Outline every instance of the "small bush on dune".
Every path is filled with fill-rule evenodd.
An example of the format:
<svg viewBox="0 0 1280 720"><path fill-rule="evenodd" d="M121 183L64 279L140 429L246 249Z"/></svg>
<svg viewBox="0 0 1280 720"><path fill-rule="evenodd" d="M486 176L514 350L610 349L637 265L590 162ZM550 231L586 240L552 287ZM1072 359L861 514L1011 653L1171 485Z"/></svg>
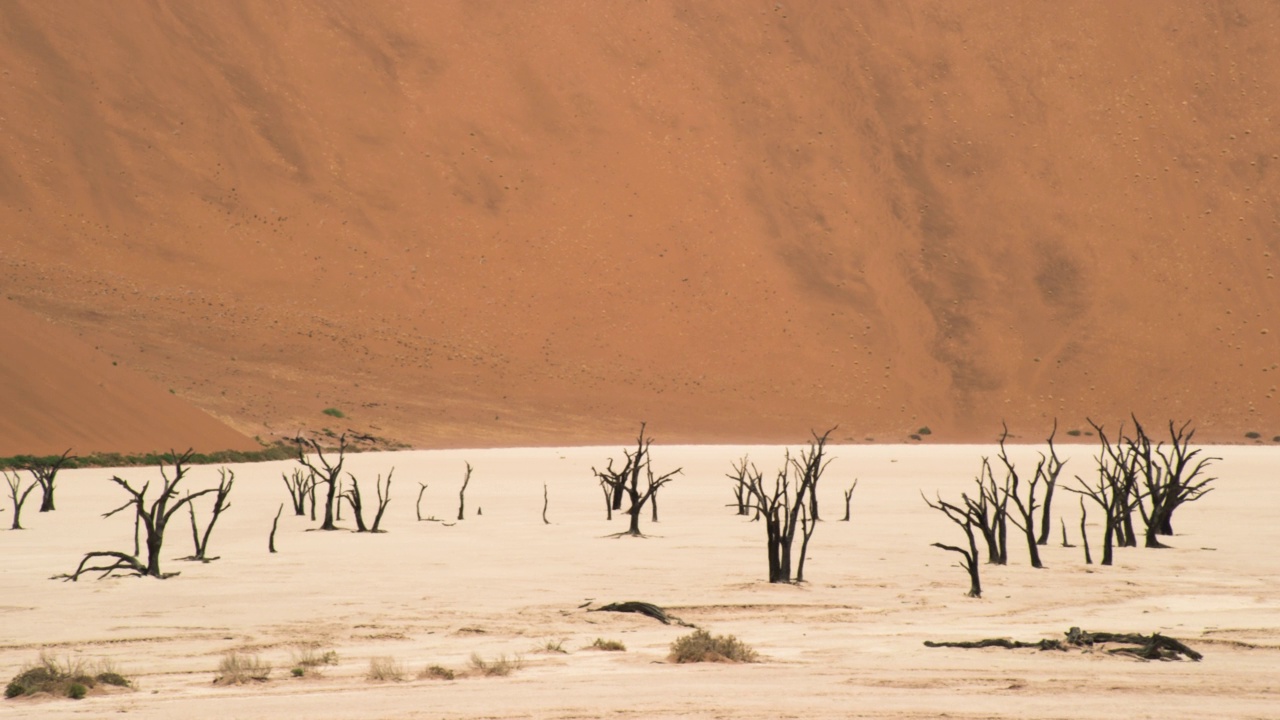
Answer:
<svg viewBox="0 0 1280 720"><path fill-rule="evenodd" d="M758 661L758 653L732 635L714 637L704 630L698 630L693 633L679 638L672 643L669 659L675 663L718 662L749 663Z"/></svg>
<svg viewBox="0 0 1280 720"><path fill-rule="evenodd" d="M597 638L589 648L607 651L621 652L626 650L625 646L621 641L611 640L605 640L602 638Z"/></svg>

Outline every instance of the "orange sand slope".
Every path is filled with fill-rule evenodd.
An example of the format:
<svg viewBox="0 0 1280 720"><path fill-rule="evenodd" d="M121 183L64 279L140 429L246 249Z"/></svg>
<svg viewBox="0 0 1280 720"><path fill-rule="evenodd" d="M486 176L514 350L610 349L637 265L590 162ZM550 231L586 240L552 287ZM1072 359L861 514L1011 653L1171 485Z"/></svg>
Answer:
<svg viewBox="0 0 1280 720"><path fill-rule="evenodd" d="M13 303L0 299L0 326L6 330L5 352L0 355L0 438L0 457L18 454L55 455L71 447L77 453L108 452L140 453L192 448L202 451L257 449L258 444L165 390L154 382L121 365L61 329L16 307Z"/></svg>
<svg viewBox="0 0 1280 720"><path fill-rule="evenodd" d="M766 584L763 526L733 515L726 471L745 452L768 473L782 458L781 447L654 447L655 470L685 469L660 495L660 523L642 522L648 539L609 538L624 522L607 523L590 469L619 454L617 448L373 453L350 457L349 468L366 484L396 468L382 535L305 531L317 524L284 512L272 556L266 538L284 491L276 475L291 463L239 466L229 509L210 536L211 564L181 562L192 546L183 526L172 529L162 566L182 574L166 581L126 578L65 583L47 578L71 570L88 549L129 549L130 518L98 518L122 499L105 469L67 472L54 514L24 513L25 532L2 532L0 677L8 679L43 650L90 663L108 660L139 684L136 692L69 700L10 700L3 707L11 717L262 718L696 717L933 718L1272 718L1280 702L1274 671L1280 664L1280 566L1272 549L1280 543L1274 448L1219 448L1218 490L1179 511L1171 550L1122 549L1113 567L1085 566L1080 547L1062 548L1057 535L1043 550L1047 569L1033 571L1015 540L1008 567L983 566L985 598L968 600L966 574L930 542L960 542L960 532L923 504L920 492L957 496L989 447L884 446L831 447L833 461L819 488L824 520L814 533L803 587ZM922 641L1055 638L1074 625L1095 631L1165 633L1205 654L1201 662L1141 662L1101 653L928 649ZM589 599L596 606L623 600L648 600L715 634L734 634L765 656L760 664L679 666L663 663L670 642L689 631L639 616L580 610ZM506 678L467 677L450 682L413 679L429 664L464 671L473 652L487 659L522 657L524 667ZM221 658L234 649L275 666L268 682L228 688L212 685ZM452 526L415 520L419 482L422 515L454 520L464 461L476 468L466 495L468 517ZM289 669L305 647L339 656L316 677L293 679ZM408 675L404 683L367 680L373 658L388 658ZM1078 547L1078 511L1074 496L1059 493L1055 508ZM217 484L214 468L197 468L187 481L193 489ZM842 491L856 477L852 523L843 523ZM1069 458L1066 473L1089 474L1087 450ZM597 638L625 643L626 653L587 649ZM159 478L155 469L123 471L136 482ZM1091 523L1092 547L1099 551L1101 528ZM1015 461L1031 462L1029 449L1017 448ZM541 519L545 482L550 526Z"/></svg>
<svg viewBox="0 0 1280 720"><path fill-rule="evenodd" d="M1276 253L1280 252L1280 5L1269 1L1046 3L1011 2L803 3L656 0L648 3L302 2L158 3L0 3L0 264L6 295L250 435L290 436L300 428L348 427L424 447L622 442L642 419L681 442L801 441L810 428L842 425L842 440L898 441L925 425L940 439L991 439L1005 418L1016 433L1037 440L1058 416L1068 428L1126 417L1195 419L1206 440L1279 435ZM328 406L347 413L343 424L319 414Z"/></svg>

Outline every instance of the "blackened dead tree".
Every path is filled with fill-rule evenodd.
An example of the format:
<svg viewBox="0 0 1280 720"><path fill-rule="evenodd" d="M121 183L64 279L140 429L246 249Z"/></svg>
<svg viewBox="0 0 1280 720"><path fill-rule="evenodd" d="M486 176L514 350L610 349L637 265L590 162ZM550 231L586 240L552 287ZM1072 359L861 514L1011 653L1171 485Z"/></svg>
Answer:
<svg viewBox="0 0 1280 720"><path fill-rule="evenodd" d="M766 487L762 474L752 466L746 473L751 508L757 511L763 520L766 531L769 583L792 583L792 549L797 529L802 532L802 540L794 582L804 582L803 569L809 542L816 526L812 518L812 496L830 460L825 455L825 446L832 429L820 436L815 433L809 447L796 458L787 452L782 468L775 477L772 487Z"/></svg>
<svg viewBox="0 0 1280 720"><path fill-rule="evenodd" d="M1025 502L1022 496L1022 481L1014 463L1009 459L1005 445L1008 435L1007 424L999 440L999 458L1006 470L1007 479L1006 484L1008 498L1012 499L1019 514L1011 519L1015 526L1023 531L1028 548L1031 566L1035 568L1043 568L1039 555L1034 521L1037 508L1036 493L1038 485L1043 479L1044 461L1043 457L1033 476L1026 484L1027 489Z"/></svg>
<svg viewBox="0 0 1280 720"><path fill-rule="evenodd" d="M339 483L347 447L347 439L345 433L340 436L336 462L332 462L325 454L318 441L297 436L294 441L298 446L298 462L311 473L313 485L322 482L326 487L326 494L324 519L319 530L335 530L335 509ZM316 457L314 461L308 457L307 452L309 447Z"/></svg>
<svg viewBox="0 0 1280 720"><path fill-rule="evenodd" d="M931 543L932 546L962 555L962 561L959 566L966 570L970 579L969 597L980 598L982 592L979 572L978 553L974 532L976 519L970 507L963 508L945 501L938 494L936 502L930 501L922 492L922 497L929 507L943 513L951 521L963 530L967 539L967 547L959 547L942 543Z"/></svg>
<svg viewBox="0 0 1280 720"><path fill-rule="evenodd" d="M734 481L733 491L738 515L743 516L749 515L751 506L748 477L751 476L747 458L743 457L732 465L733 472L727 474L727 478ZM753 521L761 519L758 511Z"/></svg>
<svg viewBox="0 0 1280 720"><path fill-rule="evenodd" d="M269 552L273 554L277 552L274 541L278 526L278 522L283 510L284 504L282 503L279 508L273 522L271 531L269 535L269 545L268 543Z"/></svg>
<svg viewBox="0 0 1280 720"><path fill-rule="evenodd" d="M472 467L468 462L466 465L465 473L463 482L459 492L459 506L457 520L460 521L464 519L465 501L465 491L469 483L470 478L472 474Z"/></svg>
<svg viewBox="0 0 1280 720"><path fill-rule="evenodd" d="M420 488L419 494L418 494L415 506L417 520L420 522L424 520L421 513L421 504L423 496L428 486L426 483L419 482Z"/></svg>
<svg viewBox="0 0 1280 720"><path fill-rule="evenodd" d="M68 448L62 455L38 459L21 467L31 473L42 489L42 500L39 512L49 512L55 510L54 492L57 472L68 463L77 459Z"/></svg>
<svg viewBox="0 0 1280 720"><path fill-rule="evenodd" d="M855 490L858 483L858 479L855 479L852 484L844 493L845 513L842 519L843 522L851 522L851 498Z"/></svg>
<svg viewBox="0 0 1280 720"><path fill-rule="evenodd" d="M10 473L6 471L1 471L10 489L13 511L12 530L23 530L20 521L20 516L23 506L31 492L40 484L33 480L25 490L21 490L22 479L18 472Z"/></svg>
<svg viewBox="0 0 1280 720"><path fill-rule="evenodd" d="M549 498L547 485L544 481L544 502L542 510L542 519L545 525L549 525L550 523L547 517L547 513L549 504Z"/></svg>
<svg viewBox="0 0 1280 720"><path fill-rule="evenodd" d="M617 471L613 470L613 458L609 460L606 471L592 470L615 502L609 506L611 510L621 509L621 504L616 498L623 497L629 499L631 505L626 511L629 517L629 527L627 531L618 535L642 536L639 525L640 514L645 504L656 500L657 491L682 472L681 468L656 477L652 471L650 448L653 440L644 437L645 426L642 422L636 453L623 450L626 461L623 468ZM646 484L640 485L643 477Z"/></svg>
<svg viewBox="0 0 1280 720"><path fill-rule="evenodd" d="M365 503L360 494L360 480L356 480L356 475L347 472L347 477L351 479L351 485L341 494L351 508L351 514L356 520L356 533L384 533L378 527L383 519L383 512L387 511L387 505L392 499L392 475L396 474L396 467L387 474L387 486L383 487L383 478L379 474L374 486L378 492L378 511L374 516L374 524L365 526Z"/></svg>
<svg viewBox="0 0 1280 720"><path fill-rule="evenodd" d="M376 533L386 532L380 529L380 524L390 500L390 487L392 478L394 471L394 467L389 471L384 488L380 474L376 479L375 488L377 493L378 507L372 524L369 532Z"/></svg>
<svg viewBox="0 0 1280 720"><path fill-rule="evenodd" d="M1147 504L1138 503L1145 526L1145 546L1149 548L1166 547L1157 537L1172 535L1172 514L1180 505L1200 498L1213 489L1209 486L1216 478L1204 476L1208 465L1219 458L1201 456L1201 449L1191 449L1190 444L1195 430L1188 430L1190 422L1179 427L1172 421L1168 422L1171 441L1167 449L1163 443L1154 445L1134 416L1135 438L1127 440L1132 452L1138 456L1137 475Z"/></svg>
<svg viewBox="0 0 1280 720"><path fill-rule="evenodd" d="M979 475L974 479L978 489L975 495L961 494L967 513L973 517L973 523L982 535L987 546L989 564L1006 565L1008 560L1007 539L1007 506L1008 500L1007 483L1003 486L997 484L989 459L984 457Z"/></svg>
<svg viewBox="0 0 1280 720"><path fill-rule="evenodd" d="M1098 471L1096 480L1091 484L1076 476L1080 488L1064 487L1064 489L1082 496L1082 514L1084 496L1090 499L1102 510L1104 526L1102 557L1099 564L1110 566L1113 562L1113 547L1116 538L1117 528L1121 526L1121 507L1128 502L1128 484L1125 478L1128 459L1111 444L1100 426L1094 425L1102 447L1096 459ZM1082 532L1087 560L1089 556L1087 536L1083 534L1085 520L1082 515Z"/></svg>
<svg viewBox="0 0 1280 720"><path fill-rule="evenodd" d="M132 487L127 481L115 475L111 479L131 496L131 500L102 516L108 518L127 509L134 509L135 521L145 533L146 561L136 551L133 555L116 551L95 551L86 554L76 570L72 574L60 576L64 579L75 581L85 572L102 572L102 578L121 571L144 577L167 578L179 573L162 574L160 566L161 553L167 527L171 517L185 505L204 495L216 492L218 488L208 488L179 498L178 486L187 474L192 450L179 455L172 452L166 456L174 466L172 478L167 474L163 464L159 467L163 483L158 497L148 504L146 497L151 482L145 483L140 490ZM90 561L105 560L106 564L92 566Z"/></svg>
<svg viewBox="0 0 1280 720"><path fill-rule="evenodd" d="M1043 480L1045 489L1044 502L1042 511L1039 537L1037 541L1039 545L1046 545L1051 529L1051 507L1058 478L1065 464L1057 455L1054 443L1057 427L1057 422L1055 418L1053 428L1047 441L1048 449L1048 455L1041 453L1040 464L1037 468L1037 474L1043 474Z"/></svg>
<svg viewBox="0 0 1280 720"><path fill-rule="evenodd" d="M195 551L193 555L184 559L196 561L207 562L218 559L217 557L208 557L206 552L211 533L215 524L222 513L230 507L227 499L234 483L234 472L224 468L219 469L220 481L215 493L211 519L202 534L199 529L195 513L195 504L188 501L188 505Z"/></svg>
<svg viewBox="0 0 1280 720"><path fill-rule="evenodd" d="M314 486L316 482L314 474L305 472L300 468L295 468L291 476L282 473L282 478L289 493L292 506L296 516L306 516L306 501L309 494L311 495L312 505L314 509Z"/></svg>

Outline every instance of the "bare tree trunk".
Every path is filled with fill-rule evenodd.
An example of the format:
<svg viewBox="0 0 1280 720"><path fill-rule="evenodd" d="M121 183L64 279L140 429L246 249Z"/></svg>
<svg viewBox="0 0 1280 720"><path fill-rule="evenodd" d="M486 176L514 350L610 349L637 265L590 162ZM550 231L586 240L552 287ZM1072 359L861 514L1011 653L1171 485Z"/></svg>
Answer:
<svg viewBox="0 0 1280 720"><path fill-rule="evenodd" d="M11 530L21 530L20 517L23 506L30 494L39 483L33 480L24 492L21 488L21 478L17 471L11 474L1 470L9 486L13 509L13 516Z"/></svg>
<svg viewBox="0 0 1280 720"><path fill-rule="evenodd" d="M545 525L550 525L549 521L547 518L547 514L549 502L548 491L547 485L544 481L544 502L542 512L542 519Z"/></svg>
<svg viewBox="0 0 1280 720"><path fill-rule="evenodd" d="M375 486L377 492L378 508L369 532L375 533L386 532L380 529L380 523L390 500L390 487L392 478L394 471L394 466L388 473L384 491L380 475L377 478Z"/></svg>
<svg viewBox="0 0 1280 720"><path fill-rule="evenodd" d="M465 494L472 472L472 467L468 462L466 465L464 480L459 493L459 507L457 516L457 520L460 521L464 519L465 499Z"/></svg>
<svg viewBox="0 0 1280 720"><path fill-rule="evenodd" d="M845 509L845 514L841 521L848 522L851 520L851 498L856 488L858 481L856 478L853 483L844 493Z"/></svg>
<svg viewBox="0 0 1280 720"><path fill-rule="evenodd" d="M269 552L273 554L277 552L274 542L280 516L283 510L284 504L282 503L279 508L277 514L274 519L271 531L269 537Z"/></svg>

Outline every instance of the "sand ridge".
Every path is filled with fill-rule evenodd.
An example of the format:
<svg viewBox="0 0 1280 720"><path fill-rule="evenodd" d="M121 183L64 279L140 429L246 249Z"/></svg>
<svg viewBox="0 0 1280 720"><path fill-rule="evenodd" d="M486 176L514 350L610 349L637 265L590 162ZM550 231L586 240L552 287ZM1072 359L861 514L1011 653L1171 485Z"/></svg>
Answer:
<svg viewBox="0 0 1280 720"><path fill-rule="evenodd" d="M838 423L842 441L899 441L926 425L938 440L992 440L1004 418L1023 439L1037 439L1058 416L1068 428L1127 417L1195 419L1204 439L1240 441L1245 432L1280 435L1275 389L1277 187L1277 6L1266 2L1026 6L1019 2L804 5L660 1L641 5L287 2L196 5L128 2L68 9L42 2L8 2L0 12L0 217L5 295L250 436L289 437L300 429L355 429L425 447L624 442L642 419L681 442L793 442ZM347 412L343 426L320 414L328 406Z"/></svg>

